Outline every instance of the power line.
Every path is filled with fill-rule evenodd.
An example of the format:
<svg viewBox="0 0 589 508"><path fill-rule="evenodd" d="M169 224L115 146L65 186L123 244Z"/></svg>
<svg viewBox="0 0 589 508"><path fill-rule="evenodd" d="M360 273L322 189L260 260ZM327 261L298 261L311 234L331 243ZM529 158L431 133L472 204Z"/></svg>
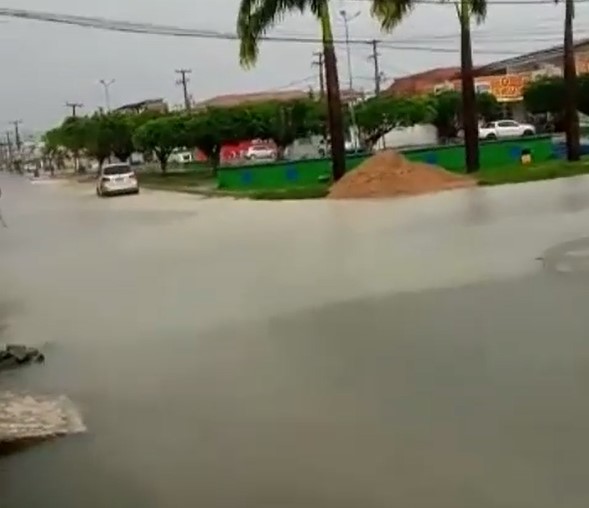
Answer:
<svg viewBox="0 0 589 508"><path fill-rule="evenodd" d="M545 42L546 36L562 38L562 29L555 29L553 25L545 25L536 25L532 28L519 28L515 34L512 30L508 31L478 27L472 29L471 33L473 41L484 39L491 39L495 43L503 43L504 41L515 42L524 42L528 41L539 42ZM451 42L455 39L458 40L460 36L459 31L454 33L434 34L413 34L400 39L395 36L386 39L389 43L399 44L432 42L438 42L441 40L447 40ZM274 29L273 32L280 36L300 37L305 38L314 37L314 33L294 31L285 32L279 29ZM589 33L580 26L575 28L575 35L578 37L589 37ZM374 37L374 35L357 35L362 41L365 37L368 44ZM536 36L541 38L535 39L530 39L530 36Z"/></svg>
<svg viewBox="0 0 589 508"><path fill-rule="evenodd" d="M5 8L0 8L0 16L83 27L128 33L222 40L239 40L236 33L223 32L208 30L184 28L174 26L111 20L104 18L67 15L52 13ZM316 37L307 37L280 35L273 36L267 35L259 38L266 41L316 44L321 44L322 40ZM380 40L379 43L387 43L391 49L432 52L432 48L417 46L408 46L400 45L393 47L390 41ZM348 44L370 45L374 39L357 39L350 38L348 42L344 39L333 39L334 44ZM459 49L445 48L433 48L433 52L457 53ZM491 54L519 54L519 52L502 50L488 53ZM579 2L589 2L589 0L575 0Z"/></svg>
<svg viewBox="0 0 589 508"><path fill-rule="evenodd" d="M513 5L550 5L554 6L555 2L552 0L487 0L487 5L504 5L508 6ZM418 4L448 6L453 6L459 2L439 0L413 0L413 3ZM584 3L589 3L589 0L575 0L575 4ZM357 2L369 2L373 0L353 0Z"/></svg>
<svg viewBox="0 0 589 508"><path fill-rule="evenodd" d="M278 91L286 89L312 81L314 81L316 77L313 75L311 75L304 78L291 81L282 85L278 85L280 86L273 87L265 91L271 92L274 91Z"/></svg>
<svg viewBox="0 0 589 508"><path fill-rule="evenodd" d="M412 51L423 51L431 53L459 53L461 49L457 48L436 47L420 46L400 46L392 44L387 41L378 41L381 47L385 49ZM497 51L491 50L480 50L474 49L472 50L478 54L499 55L521 55L522 51L498 50Z"/></svg>

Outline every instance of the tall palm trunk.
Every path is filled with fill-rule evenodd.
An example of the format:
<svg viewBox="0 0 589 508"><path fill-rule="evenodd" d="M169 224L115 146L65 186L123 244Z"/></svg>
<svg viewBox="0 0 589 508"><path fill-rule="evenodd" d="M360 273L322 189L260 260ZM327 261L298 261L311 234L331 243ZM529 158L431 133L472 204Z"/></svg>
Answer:
<svg viewBox="0 0 589 508"><path fill-rule="evenodd" d="M343 127L343 115L339 84L336 56L333 41L333 37L329 12L328 2L325 0L322 3L321 14L321 21L327 97L328 117L329 129L331 144L332 172L334 181L339 180L345 173L345 145Z"/></svg>
<svg viewBox="0 0 589 508"><path fill-rule="evenodd" d="M468 2L462 0L458 14L461 28L461 76L462 98L462 109L464 136L466 173L472 173L478 171L479 167L478 119L476 101L472 55L470 24L470 14Z"/></svg>
<svg viewBox="0 0 589 508"><path fill-rule="evenodd" d="M566 94L565 95L564 118L566 138L567 159L570 161L578 161L580 158L580 142L579 121L577 109L577 83L575 57L573 38L574 0L565 0L564 52L563 68Z"/></svg>

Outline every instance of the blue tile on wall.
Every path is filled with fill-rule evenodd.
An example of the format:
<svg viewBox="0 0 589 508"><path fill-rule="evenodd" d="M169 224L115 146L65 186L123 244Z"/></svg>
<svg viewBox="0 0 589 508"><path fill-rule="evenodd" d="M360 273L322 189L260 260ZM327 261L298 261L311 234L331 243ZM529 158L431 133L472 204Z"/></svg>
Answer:
<svg viewBox="0 0 589 508"><path fill-rule="evenodd" d="M299 176L298 170L297 169L295 165L288 165L286 169L286 179L291 182L296 181L298 180Z"/></svg>
<svg viewBox="0 0 589 508"><path fill-rule="evenodd" d="M248 171L243 171L241 175L241 180L243 184L251 184L253 181L253 174L251 171L247 170Z"/></svg>
<svg viewBox="0 0 589 508"><path fill-rule="evenodd" d="M518 146L514 146L509 149L509 153L511 158L517 160L521 159L522 151L522 147Z"/></svg>
<svg viewBox="0 0 589 508"><path fill-rule="evenodd" d="M437 164L438 160L437 154L432 152L425 154L424 162L434 165Z"/></svg>

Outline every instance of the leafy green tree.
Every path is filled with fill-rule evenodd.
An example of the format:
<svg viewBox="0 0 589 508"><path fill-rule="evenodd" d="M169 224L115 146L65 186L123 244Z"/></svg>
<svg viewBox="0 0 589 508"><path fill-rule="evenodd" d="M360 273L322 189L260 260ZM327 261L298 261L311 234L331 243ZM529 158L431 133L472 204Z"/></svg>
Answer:
<svg viewBox="0 0 589 508"><path fill-rule="evenodd" d="M42 139L43 143L43 156L50 169L51 174L53 175L55 168L61 169L65 166L64 161L64 150L61 139L62 133L60 127L57 127L48 131L44 134Z"/></svg>
<svg viewBox="0 0 589 508"><path fill-rule="evenodd" d="M524 104L527 111L533 114L550 113L554 115L558 115L564 110L565 94L565 87L563 77L545 77L529 82L525 87L523 93Z"/></svg>
<svg viewBox="0 0 589 508"><path fill-rule="evenodd" d="M186 145L186 124L184 118L176 115L164 116L147 121L136 130L133 136L134 144L141 150L155 153L160 165L161 170L165 174L167 171L168 158L174 149Z"/></svg>
<svg viewBox="0 0 589 508"><path fill-rule="evenodd" d="M113 119L106 115L97 114L86 119L86 135L85 150L88 155L96 159L100 169L105 160L111 156L115 134L113 128Z"/></svg>
<svg viewBox="0 0 589 508"><path fill-rule="evenodd" d="M254 118L249 109L239 106L237 107L210 107L186 118L185 129L185 145L197 148L205 154L214 169L218 167L220 160L220 154L223 144L261 137L265 132L262 118Z"/></svg>
<svg viewBox="0 0 589 508"><path fill-rule="evenodd" d="M253 137L273 140L277 147L277 158L282 160L286 148L296 140L316 134L323 134L325 130L324 116L321 110L321 103L308 99L285 102L269 102L260 104L253 107L250 113L252 118L256 118L258 122L258 135Z"/></svg>
<svg viewBox="0 0 589 508"><path fill-rule="evenodd" d="M493 94L486 92L476 93L476 98L477 110L480 118L484 119L486 121L492 121L500 118L501 114L501 107L495 96Z"/></svg>
<svg viewBox="0 0 589 508"><path fill-rule="evenodd" d="M241 0L237 21L237 31L240 42L240 61L243 66L248 67L254 64L258 56L258 45L260 37L286 14L295 11L303 12L310 11L320 23L321 28L325 69L332 162L333 177L336 181L345 174L345 152L343 116L336 57L335 53L328 0Z"/></svg>
<svg viewBox="0 0 589 508"><path fill-rule="evenodd" d="M126 162L134 151L133 136L134 129L136 128L131 118L126 115L116 114L108 115L111 134L112 135L111 144L112 153L122 162Z"/></svg>
<svg viewBox="0 0 589 508"><path fill-rule="evenodd" d="M476 172L479 168L478 117L474 81L474 71L473 67L470 25L473 16L478 23L483 21L487 12L487 0L461 0L455 4L461 30L461 79L462 101L462 114L464 130L465 152L465 163L467 172ZM372 13L380 22L383 29L389 31L396 27L402 20L406 18L418 3L414 0L372 0Z"/></svg>
<svg viewBox="0 0 589 508"><path fill-rule="evenodd" d="M84 117L69 117L65 119L60 128L60 132L61 144L69 150L73 152L79 152L84 149L87 139L88 133L87 126L87 119Z"/></svg>
<svg viewBox="0 0 589 508"><path fill-rule="evenodd" d="M88 122L86 117L67 117L59 128L61 144L63 146L73 155L75 168L77 171L84 172L83 168L79 164L79 155L86 147L88 140Z"/></svg>
<svg viewBox="0 0 589 508"><path fill-rule="evenodd" d="M433 119L432 123L437 127L439 140L445 140L456 138L462 125L462 101L460 92L452 90L447 90L432 96L433 103L436 113ZM479 117L487 121L494 120L500 116L500 107L496 97L489 93L478 93L475 97Z"/></svg>
<svg viewBox="0 0 589 508"><path fill-rule="evenodd" d="M163 113L159 111L147 110L140 113L130 114L121 114L120 116L126 118L130 125L133 133L140 127L144 124L151 120L152 120L166 116L170 116L166 113Z"/></svg>
<svg viewBox="0 0 589 508"><path fill-rule="evenodd" d="M435 117L435 110L431 101L426 97L419 97L411 98L391 96L380 96L368 100L358 105L355 110L356 122L364 142L368 147L372 147L379 139L393 128L398 127L430 122Z"/></svg>
<svg viewBox="0 0 589 508"><path fill-rule="evenodd" d="M458 136L460 112L461 108L461 96L459 92L449 90L434 95L432 98L435 104L436 114L432 122L438 130L438 137L441 142L446 140L455 138Z"/></svg>
<svg viewBox="0 0 589 508"><path fill-rule="evenodd" d="M565 104L566 86L563 77L558 76L537 79L528 83L524 89L523 95L525 108L532 114L546 113L550 113L554 115L562 114L565 108ZM578 110L585 114L589 114L589 74L582 74L577 77L577 96L576 101Z"/></svg>

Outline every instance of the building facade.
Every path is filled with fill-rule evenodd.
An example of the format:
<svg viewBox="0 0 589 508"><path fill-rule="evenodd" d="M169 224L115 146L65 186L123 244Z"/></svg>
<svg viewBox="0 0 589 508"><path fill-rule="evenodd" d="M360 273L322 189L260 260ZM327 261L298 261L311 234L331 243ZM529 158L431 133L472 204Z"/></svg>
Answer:
<svg viewBox="0 0 589 508"><path fill-rule="evenodd" d="M475 87L478 92L487 92L493 94L502 106L504 117L524 121L527 116L523 102L523 92L527 83L540 77L562 75L563 51L563 46L557 46L484 65L475 69ZM443 68L425 72L398 79L386 92L397 94L412 94L435 93L444 90L460 90L460 68ZM575 43L575 53L577 74L589 73L589 39L585 39Z"/></svg>

